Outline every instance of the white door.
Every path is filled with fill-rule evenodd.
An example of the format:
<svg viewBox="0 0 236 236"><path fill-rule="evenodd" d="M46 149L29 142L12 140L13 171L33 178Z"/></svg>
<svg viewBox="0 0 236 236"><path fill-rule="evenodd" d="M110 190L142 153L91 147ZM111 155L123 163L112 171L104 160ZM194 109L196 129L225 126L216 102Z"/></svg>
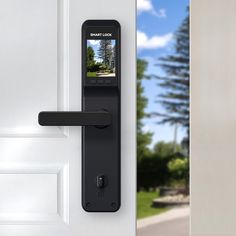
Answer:
<svg viewBox="0 0 236 236"><path fill-rule="evenodd" d="M103 236L135 236L135 200L136 184L135 129L136 125L135 118L136 111L135 102L136 78L135 69L135 0L128 0L78 0L0 0L0 236L7 236L23 235L28 236L90 236L94 235ZM81 111L81 27L83 22L88 19L117 19L121 25L122 40L121 106L121 207L119 211L114 213L86 213L81 206L81 127L42 127L38 125L37 116L40 111L58 110L69 111Z"/></svg>

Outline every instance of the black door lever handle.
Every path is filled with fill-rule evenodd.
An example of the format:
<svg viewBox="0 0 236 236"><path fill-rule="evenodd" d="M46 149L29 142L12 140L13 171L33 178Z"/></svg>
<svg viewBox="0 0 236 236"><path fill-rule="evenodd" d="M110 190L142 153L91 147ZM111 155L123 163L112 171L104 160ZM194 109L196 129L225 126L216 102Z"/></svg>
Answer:
<svg viewBox="0 0 236 236"><path fill-rule="evenodd" d="M69 112L65 112L61 111L57 112L53 111L43 111L39 113L38 118L38 123L43 126L109 126L111 123L111 114L105 111L89 112L73 112L75 111Z"/></svg>

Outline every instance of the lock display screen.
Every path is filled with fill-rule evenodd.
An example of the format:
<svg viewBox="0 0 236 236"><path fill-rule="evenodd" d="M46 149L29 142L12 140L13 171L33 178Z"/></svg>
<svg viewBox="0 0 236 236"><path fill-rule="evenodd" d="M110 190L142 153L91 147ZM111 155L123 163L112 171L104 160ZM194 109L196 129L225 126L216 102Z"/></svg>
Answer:
<svg viewBox="0 0 236 236"><path fill-rule="evenodd" d="M121 65L121 47L120 30L120 26L118 22L114 20L88 20L83 23L82 30L82 72L83 82L85 86L92 87L120 87Z"/></svg>
<svg viewBox="0 0 236 236"><path fill-rule="evenodd" d="M115 77L116 75L116 40L114 39L87 39L87 54L86 63L87 71L86 69L87 77L87 78L110 77Z"/></svg>

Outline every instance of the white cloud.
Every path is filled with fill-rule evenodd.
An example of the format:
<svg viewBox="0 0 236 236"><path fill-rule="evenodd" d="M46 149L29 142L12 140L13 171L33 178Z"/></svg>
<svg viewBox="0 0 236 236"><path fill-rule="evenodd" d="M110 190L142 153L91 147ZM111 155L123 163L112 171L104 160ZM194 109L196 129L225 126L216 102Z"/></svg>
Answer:
<svg viewBox="0 0 236 236"><path fill-rule="evenodd" d="M166 34L162 36L159 36L155 35L149 38L145 33L141 31L137 31L137 45L138 49L153 49L166 47L171 40L172 40L173 36L173 34L171 33Z"/></svg>
<svg viewBox="0 0 236 236"><path fill-rule="evenodd" d="M153 10L153 6L150 0L137 0L137 7L138 13L145 11L151 11Z"/></svg>
<svg viewBox="0 0 236 236"><path fill-rule="evenodd" d="M88 40L91 45L95 45L99 44L100 40Z"/></svg>
<svg viewBox="0 0 236 236"><path fill-rule="evenodd" d="M165 18L167 17L166 12L166 10L162 8L157 11L155 9L152 4L151 0L137 0L137 10L139 15L142 12L149 12L154 15L161 18Z"/></svg>

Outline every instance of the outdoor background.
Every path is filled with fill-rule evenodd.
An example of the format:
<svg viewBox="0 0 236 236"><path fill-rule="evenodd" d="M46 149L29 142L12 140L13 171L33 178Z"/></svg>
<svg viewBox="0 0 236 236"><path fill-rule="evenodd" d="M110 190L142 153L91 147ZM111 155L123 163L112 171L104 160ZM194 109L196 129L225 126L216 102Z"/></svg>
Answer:
<svg viewBox="0 0 236 236"><path fill-rule="evenodd" d="M111 39L95 40L91 39L93 40L87 40L87 76L90 77L114 77L115 75L115 63L116 65L115 56L115 52L116 48L115 44L115 40Z"/></svg>
<svg viewBox="0 0 236 236"><path fill-rule="evenodd" d="M138 164L138 183L137 187L138 195L138 219L165 212L175 207L187 206L189 202L189 89L189 0L137 0L137 7L138 16L137 29L137 54L138 58L137 65L137 116L138 120L137 127L138 133L137 140L138 148L137 152Z"/></svg>

